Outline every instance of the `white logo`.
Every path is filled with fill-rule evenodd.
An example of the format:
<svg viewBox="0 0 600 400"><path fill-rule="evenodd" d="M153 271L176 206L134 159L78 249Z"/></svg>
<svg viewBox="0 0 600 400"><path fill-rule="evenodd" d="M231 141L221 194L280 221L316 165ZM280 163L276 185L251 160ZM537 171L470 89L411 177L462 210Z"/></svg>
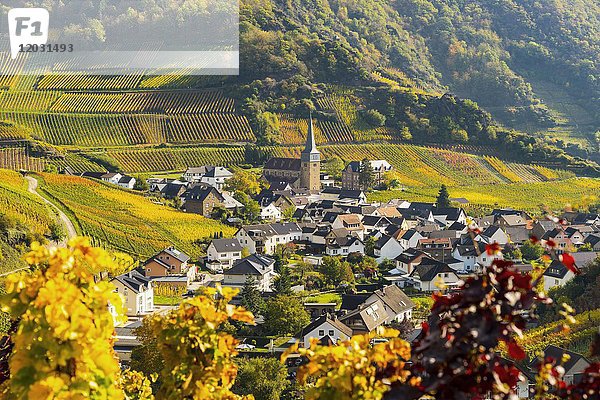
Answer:
<svg viewBox="0 0 600 400"><path fill-rule="evenodd" d="M47 9L41 8L12 8L8 13L9 30L11 51L11 56L14 60L22 48L21 46L46 44L48 36L49 20L49 13Z"/></svg>

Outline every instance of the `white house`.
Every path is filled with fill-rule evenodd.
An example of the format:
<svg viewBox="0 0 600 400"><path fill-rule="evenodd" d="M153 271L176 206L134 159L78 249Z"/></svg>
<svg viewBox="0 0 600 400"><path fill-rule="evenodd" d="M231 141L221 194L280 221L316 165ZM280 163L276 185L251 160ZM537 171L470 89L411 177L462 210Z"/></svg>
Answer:
<svg viewBox="0 0 600 400"><path fill-rule="evenodd" d="M131 316L147 314L153 311L153 288L151 280L135 270L130 272L113 278L110 282L115 285L117 293L122 297L126 314Z"/></svg>
<svg viewBox="0 0 600 400"><path fill-rule="evenodd" d="M327 240L326 249L326 254L329 256L340 256L344 257L352 253L359 253L364 254L364 244L358 237L349 235L350 236L345 236L332 238Z"/></svg>
<svg viewBox="0 0 600 400"><path fill-rule="evenodd" d="M456 287L460 281L460 280L455 271L446 264L432 259L421 260L421 264L417 265L409 276L414 282L414 287L422 291L431 292L441 290L443 290L443 287L449 288Z"/></svg>
<svg viewBox="0 0 600 400"><path fill-rule="evenodd" d="M237 239L213 239L207 249L207 266L214 271L220 271L228 269L233 266L234 262L241 259L242 247Z"/></svg>
<svg viewBox="0 0 600 400"><path fill-rule="evenodd" d="M496 243L502 246L509 243L510 239L508 235L498 226L493 225L488 227L482 232L475 237L475 241L479 241L488 244Z"/></svg>
<svg viewBox="0 0 600 400"><path fill-rule="evenodd" d="M275 260L260 254L253 254L245 258L236 261L232 267L224 272L223 286L233 287L241 290L249 277L254 277L258 289L262 292L270 292L273 281L276 275L274 268Z"/></svg>
<svg viewBox="0 0 600 400"><path fill-rule="evenodd" d="M130 176L124 175L119 179L118 184L119 186L128 189L133 189L135 185L136 181L136 179Z"/></svg>
<svg viewBox="0 0 600 400"><path fill-rule="evenodd" d="M277 207L276 207L274 203L271 203L264 207L261 207L260 219L264 221L280 221L282 218L282 214L281 210Z"/></svg>
<svg viewBox="0 0 600 400"><path fill-rule="evenodd" d="M339 229L343 228L347 230L352 234L354 234L363 239L365 230L362 221L361 215L355 214L340 214L336 216L331 225L332 229Z"/></svg>
<svg viewBox="0 0 600 400"><path fill-rule="evenodd" d="M426 238L414 229L410 229L399 233L397 239L401 246L405 249L416 248L418 244L420 239Z"/></svg>
<svg viewBox="0 0 600 400"><path fill-rule="evenodd" d="M364 302L369 304L378 300L382 302L389 317L386 321L388 324L394 321L399 322L406 320L410 320L412 317L412 312L415 307L415 303L396 285L390 285L376 291Z"/></svg>
<svg viewBox="0 0 600 400"><path fill-rule="evenodd" d="M223 167L217 166L207 167L207 172L201 177L200 182L205 183L215 188L220 191L224 188L226 181L232 177L233 173Z"/></svg>
<svg viewBox="0 0 600 400"><path fill-rule="evenodd" d="M100 179L106 182L113 184L118 185L120 180L123 176L122 174L118 173L112 173L108 172L110 173L103 174Z"/></svg>
<svg viewBox="0 0 600 400"><path fill-rule="evenodd" d="M544 283L544 288L546 292L555 287L562 287L568 282L575 277L575 274L570 270L561 262L558 260L553 260L546 270L543 275Z"/></svg>
<svg viewBox="0 0 600 400"><path fill-rule="evenodd" d="M374 248L374 254L378 262L381 262L386 259L393 260L405 251L405 250L402 246L396 239L390 236L386 235L382 235L377 241Z"/></svg>
<svg viewBox="0 0 600 400"><path fill-rule="evenodd" d="M248 248L250 253L273 254L277 244L286 244L294 241L298 241L302 239L303 231L297 223L274 223L272 224L266 224L248 225L241 227L234 236L240 243L244 247Z"/></svg>
<svg viewBox="0 0 600 400"><path fill-rule="evenodd" d="M336 318L332 318L326 315L323 315L302 329L300 333L300 338L304 347L306 348L310 347L310 339L315 338L325 344L335 344L339 341L348 340L352 335L352 329L344 324Z"/></svg>
<svg viewBox="0 0 600 400"><path fill-rule="evenodd" d="M457 222L462 224L466 224L466 219L467 217L465 211L461 208L452 207L444 208L433 207L432 210L433 218L443 224L447 227Z"/></svg>

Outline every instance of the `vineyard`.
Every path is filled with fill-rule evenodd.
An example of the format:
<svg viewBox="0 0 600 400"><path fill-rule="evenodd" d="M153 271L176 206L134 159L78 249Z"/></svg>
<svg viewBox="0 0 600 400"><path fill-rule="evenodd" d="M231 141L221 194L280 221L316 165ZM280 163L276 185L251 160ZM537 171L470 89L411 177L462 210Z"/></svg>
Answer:
<svg viewBox="0 0 600 400"><path fill-rule="evenodd" d="M24 178L17 172L0 169L0 207L1 213L6 214L10 217L29 227L32 231L41 234L48 234L49 226L53 221L51 211L40 198L32 194L27 191L27 184Z"/></svg>
<svg viewBox="0 0 600 400"><path fill-rule="evenodd" d="M0 168L3 169L17 170L38 171L43 171L47 160L41 158L31 157L28 153L27 149L24 147L18 146L20 147L0 147Z"/></svg>
<svg viewBox="0 0 600 400"><path fill-rule="evenodd" d="M192 243L196 240L207 237L216 232L222 232L227 236L231 236L235 229L195 214L187 214L168 207L155 204L143 196L124 191L114 187L79 177L51 174L41 174L40 181L43 190L55 199L59 199L66 211L74 217L83 235L91 237L95 245L118 250L143 258L151 256L156 252L171 244L195 257L200 256L200 249Z"/></svg>
<svg viewBox="0 0 600 400"><path fill-rule="evenodd" d="M494 208L519 208L537 214L543 211L551 210L557 212L572 206L575 210L580 206L584 208L597 201L600 190L600 180L589 178L573 178L565 180L528 183L496 184L492 185L476 184L449 187L450 197L457 198L462 197L467 199L470 203L462 206L471 215L482 215ZM440 187L413 187L405 190L379 191L374 192L369 195L369 200L385 202L394 198L401 198L410 201L423 201L434 202Z"/></svg>

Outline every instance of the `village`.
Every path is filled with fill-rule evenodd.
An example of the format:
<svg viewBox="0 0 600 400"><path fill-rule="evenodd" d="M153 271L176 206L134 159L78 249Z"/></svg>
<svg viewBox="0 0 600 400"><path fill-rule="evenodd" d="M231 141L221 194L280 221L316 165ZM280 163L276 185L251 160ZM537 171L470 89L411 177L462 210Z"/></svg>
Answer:
<svg viewBox="0 0 600 400"><path fill-rule="evenodd" d="M385 325L399 329L406 340L411 341L417 337L428 310L432 292L453 292L465 278L479 273L498 259L511 260L522 274L541 270L545 292L564 285L576 275L560 261L561 253L570 252L577 268L585 270L600 254L600 214L570 212L557 216L535 217L524 211L499 208L484 216L469 216L461 205L468 203L467 199L451 199L443 186L435 203L412 202L397 198L385 203L369 203L366 190L382 185L384 178L394 168L385 160L352 161L343 167L340 180L322 172L320 153L316 145L310 123L306 145L299 158L270 158L262 170L263 187L253 196L228 191L236 174L223 166L197 166L188 168L180 178L148 178L148 193L172 202L183 211L219 219L238 228L232 239L216 234L204 243L206 256L195 261L179 249L169 247L141 263L137 269L111 279L124 299L129 321L118 328L115 348L123 363L129 363L139 343L135 334L144 316L168 311L178 304L163 299L193 296L204 287L230 287L240 290L234 301L252 311L258 317L256 326L235 325L230 328L240 343L237 350L249 356L263 356L280 353L297 341L307 348L314 338L324 344L333 344L357 334L372 332ZM135 188L135 178L115 173L82 175L131 189ZM569 352L572 361L566 375L572 379L590 363L579 354ZM544 261L539 258L550 245L554 257ZM546 350L548 356L567 351L550 345ZM531 381L519 390L526 396ZM295 361L290 361L290 374L294 374ZM489 248L494 246L503 250L490 253Z"/></svg>

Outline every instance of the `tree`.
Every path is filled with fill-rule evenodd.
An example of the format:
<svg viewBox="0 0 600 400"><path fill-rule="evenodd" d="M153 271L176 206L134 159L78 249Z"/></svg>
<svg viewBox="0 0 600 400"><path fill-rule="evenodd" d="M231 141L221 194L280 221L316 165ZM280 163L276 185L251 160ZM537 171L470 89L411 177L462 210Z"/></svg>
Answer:
<svg viewBox="0 0 600 400"><path fill-rule="evenodd" d="M273 284L273 289L277 294L282 295L291 295L292 293L291 286L292 288L291 276L289 267L283 266L278 276L274 279Z"/></svg>
<svg viewBox="0 0 600 400"><path fill-rule="evenodd" d="M373 109L369 109L363 114L365 121L369 124L376 127L380 127L385 125L386 121L386 116L381 113L377 110Z"/></svg>
<svg viewBox="0 0 600 400"><path fill-rule="evenodd" d="M257 175L251 171L245 170L239 168L233 171L233 176L226 181L225 188L232 192L241 192L249 196L253 196L259 193L261 189L261 185L259 179Z"/></svg>
<svg viewBox="0 0 600 400"><path fill-rule="evenodd" d="M343 282L354 282L354 276L350 264L346 261L342 261L341 257L335 257L325 256L322 260L319 270L323 275L326 282L330 285L337 286Z"/></svg>
<svg viewBox="0 0 600 400"><path fill-rule="evenodd" d="M238 191L234 194L234 198L243 204L243 209L241 212L241 216L246 222L251 223L256 222L260 220L261 208L258 202L249 197L246 193Z"/></svg>
<svg viewBox="0 0 600 400"><path fill-rule="evenodd" d="M344 161L337 157L333 157L329 159L324 163L324 169L325 173L331 176L336 180L341 180L342 172L345 167Z"/></svg>
<svg viewBox="0 0 600 400"><path fill-rule="evenodd" d="M369 160L365 158L361 161L359 171L359 183L360 187L364 190L369 190L373 186L374 180L374 172L371 164Z"/></svg>
<svg viewBox="0 0 600 400"><path fill-rule="evenodd" d="M449 193L445 184L442 184L436 200L436 207L441 208L445 208L450 207Z"/></svg>
<svg viewBox="0 0 600 400"><path fill-rule="evenodd" d="M252 276L249 275L246 280L242 289L240 293L241 300L240 304L242 306L256 315L260 315L264 310L265 304L260 291L258 290L257 283L256 279Z"/></svg>
<svg viewBox="0 0 600 400"><path fill-rule="evenodd" d="M292 205L288 207L284 209L284 210L282 213L282 217L284 221L290 222L294 221L294 215L296 211L296 207Z"/></svg>
<svg viewBox="0 0 600 400"><path fill-rule="evenodd" d="M526 241L521 247L520 249L523 259L529 261L538 260L544 253L544 249L541 244L530 241Z"/></svg>
<svg viewBox="0 0 600 400"><path fill-rule="evenodd" d="M277 296L270 299L266 302L264 317L264 325L270 334L277 335L295 334L310 322L310 316L299 299L292 296Z"/></svg>
<svg viewBox="0 0 600 400"><path fill-rule="evenodd" d="M135 177L136 180L134 186L134 190L140 191L144 191L144 192L149 190L149 186L145 177L140 175L139 175Z"/></svg>
<svg viewBox="0 0 600 400"><path fill-rule="evenodd" d="M21 318L18 330L13 338L14 346L10 360L10 391L18 398L105 398L124 399L124 393L117 383L120 375L119 365L112 345L114 329L113 316L106 305L111 304L116 310L117 320L122 320L122 300L112 284L105 280L96 281L95 274L101 271L112 271L112 257L104 250L90 247L88 239L76 238L69 241L68 248L50 250L34 242L24 260L33 267L31 272L21 272L10 275L5 279L6 294L2 300L3 309L9 309L13 318Z"/></svg>
<svg viewBox="0 0 600 400"><path fill-rule="evenodd" d="M374 251L377 241L376 237L371 236L367 236L364 241L365 253L365 254L369 256L374 257Z"/></svg>
<svg viewBox="0 0 600 400"><path fill-rule="evenodd" d="M166 315L156 313L152 315L151 326L157 341L158 348L164 361L164 366L160 375L161 384L157 397L164 399L235 399L240 398L230 391L238 372L232 358L237 354L236 347L238 343L230 334L220 331L220 326L229 320L252 324L254 320L250 312L229 304L238 290L218 287L216 288L205 288L203 294L183 301L179 307Z"/></svg>
<svg viewBox="0 0 600 400"><path fill-rule="evenodd" d="M66 237L66 234L64 226L60 223L53 222L49 224L50 236L50 240L57 242L58 242L62 240Z"/></svg>
<svg viewBox="0 0 600 400"><path fill-rule="evenodd" d="M157 340L152 329L151 322L151 318L147 316L142 321L142 323L134 332L141 345L132 350L130 366L133 370L141 372L146 376L150 376L153 374L159 374L164 366L164 361L158 349Z"/></svg>
<svg viewBox="0 0 600 400"><path fill-rule="evenodd" d="M233 392L242 395L253 395L255 400L280 400L283 392L289 384L287 377L287 368L277 358L252 358L246 359L242 358L237 361L238 367L238 373L236 382L232 389Z"/></svg>

